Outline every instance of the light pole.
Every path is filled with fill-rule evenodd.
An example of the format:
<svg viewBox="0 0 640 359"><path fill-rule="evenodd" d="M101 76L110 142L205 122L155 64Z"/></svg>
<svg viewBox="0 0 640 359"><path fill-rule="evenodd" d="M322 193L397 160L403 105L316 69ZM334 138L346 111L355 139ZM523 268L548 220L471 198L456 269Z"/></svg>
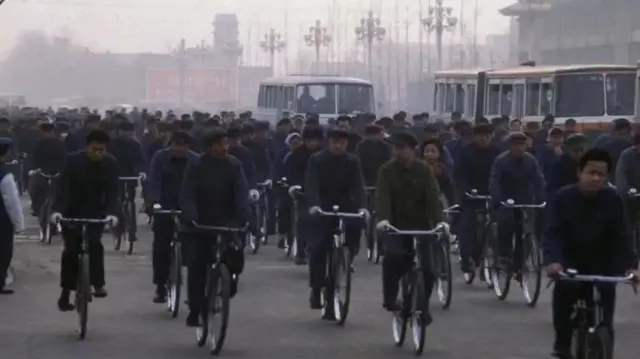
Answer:
<svg viewBox="0 0 640 359"><path fill-rule="evenodd" d="M372 48L374 40L382 41L386 32L384 28L380 26L380 19L374 17L373 12L369 11L367 17L360 20L360 26L355 28L355 34L359 40L366 40L367 52L367 64L369 75L369 80L373 80L372 67Z"/></svg>
<svg viewBox="0 0 640 359"><path fill-rule="evenodd" d="M320 67L320 48L323 46L328 46L331 41L331 36L327 32L326 27L321 26L320 20L316 20L315 25L309 28L309 33L304 36L304 40L308 46L314 47L315 53L315 62L316 72L319 73Z"/></svg>
<svg viewBox="0 0 640 359"><path fill-rule="evenodd" d="M435 0L435 6L430 6L428 10L428 16L422 20L422 25L424 26L428 33L434 32L436 36L437 66L438 71L442 69L442 45L443 35L445 31L453 31L458 23L458 19L452 15L453 9L450 7L443 6L443 0Z"/></svg>
<svg viewBox="0 0 640 359"><path fill-rule="evenodd" d="M276 33L275 29L271 28L267 34L265 34L264 39L260 44L261 48L265 51L269 53L270 57L270 65L272 69L272 72L275 76L275 54L283 50L286 46L286 42L282 38L281 34Z"/></svg>

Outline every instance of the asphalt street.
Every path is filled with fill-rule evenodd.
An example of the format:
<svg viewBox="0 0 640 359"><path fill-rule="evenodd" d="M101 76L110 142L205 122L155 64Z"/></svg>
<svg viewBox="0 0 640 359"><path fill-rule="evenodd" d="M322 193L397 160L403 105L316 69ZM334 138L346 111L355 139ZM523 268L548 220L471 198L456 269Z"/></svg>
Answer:
<svg viewBox="0 0 640 359"><path fill-rule="evenodd" d="M61 313L56 308L59 284L61 241L57 236L49 247L35 240L35 221L28 219L29 228L17 242L13 266L16 272L15 295L0 297L0 359L54 359L77 358L104 359L147 359L201 358L210 355L207 349L196 347L194 330L185 326L185 311L176 319L171 319L163 304L152 304L153 290L150 261L151 233L145 223L140 225L140 239L135 253L130 256L114 252L110 235L105 235L108 298L93 301L90 307L89 332L85 341L79 341L76 336L77 316L75 312ZM257 255L247 254L247 265L241 281L238 295L232 301L229 333L221 356L232 358L297 358L368 359L413 357L410 340L400 349L394 347L391 335L391 316L381 309L381 286L380 267L366 262L362 255L357 259L352 295L352 308L345 328L320 320L320 313L308 308L307 267L297 267L275 248L273 241ZM525 306L522 294L516 285L507 301L501 302L483 285L464 285L457 270L451 309L443 312L434 301L434 323L428 329L424 358L443 359L535 359L549 357L553 333L550 317L550 290L543 290L538 306L532 309ZM640 315L638 300L629 287L620 287L618 297L616 323L617 358L633 358L637 353L637 339L640 334Z"/></svg>

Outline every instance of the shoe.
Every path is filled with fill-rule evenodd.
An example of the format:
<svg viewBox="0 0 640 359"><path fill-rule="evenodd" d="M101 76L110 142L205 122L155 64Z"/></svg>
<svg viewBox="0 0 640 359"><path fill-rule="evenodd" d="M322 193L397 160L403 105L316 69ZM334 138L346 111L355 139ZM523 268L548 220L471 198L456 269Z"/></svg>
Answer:
<svg viewBox="0 0 640 359"><path fill-rule="evenodd" d="M188 316L187 315L186 323L187 327L200 327L200 318L199 313L194 312L190 312Z"/></svg>
<svg viewBox="0 0 640 359"><path fill-rule="evenodd" d="M309 298L310 304L310 308L315 310L322 309L321 294L321 290L319 289L315 289L315 288L311 290L310 299Z"/></svg>
<svg viewBox="0 0 640 359"><path fill-rule="evenodd" d="M59 310L63 312L71 311L75 309L75 305L71 304L69 299L70 293L68 290L63 290L58 300L57 305Z"/></svg>
<svg viewBox="0 0 640 359"><path fill-rule="evenodd" d="M105 286L94 286L93 296L97 298L103 298L107 297L108 293L104 287Z"/></svg>
<svg viewBox="0 0 640 359"><path fill-rule="evenodd" d="M0 295L10 295L15 293L15 291L14 290L9 288L3 287L4 288L0 288Z"/></svg>
<svg viewBox="0 0 640 359"><path fill-rule="evenodd" d="M285 240L284 238L280 238L277 244L277 248L280 249L285 249Z"/></svg>
<svg viewBox="0 0 640 359"><path fill-rule="evenodd" d="M161 303L165 303L167 299L166 290L162 287L159 286L156 290L155 297L153 298L153 302L156 303L160 304Z"/></svg>
<svg viewBox="0 0 640 359"><path fill-rule="evenodd" d="M230 298L232 298L237 294L238 288L238 283L239 279L236 274L231 277L230 284Z"/></svg>

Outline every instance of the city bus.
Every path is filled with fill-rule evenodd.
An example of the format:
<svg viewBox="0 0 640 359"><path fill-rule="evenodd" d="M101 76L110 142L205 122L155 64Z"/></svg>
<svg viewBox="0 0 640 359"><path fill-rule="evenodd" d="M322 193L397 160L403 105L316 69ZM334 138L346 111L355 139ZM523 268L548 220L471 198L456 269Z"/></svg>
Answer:
<svg viewBox="0 0 640 359"><path fill-rule="evenodd" d="M434 73L434 86L433 117L439 119L450 120L452 112L459 112L464 119L472 119L483 115L485 83L486 76L490 69L466 69L461 70L450 70L438 71Z"/></svg>
<svg viewBox="0 0 640 359"><path fill-rule="evenodd" d="M268 121L273 124L285 117L304 116L309 113L319 114L321 124L326 124L330 118L335 118L341 114L354 115L361 113L370 113L375 114L375 106L374 91L372 83L362 79L329 75L291 75L282 77L271 78L261 81L258 94L257 108L254 112L254 118L260 121Z"/></svg>
<svg viewBox="0 0 640 359"><path fill-rule="evenodd" d="M484 116L490 118L508 114L510 118L518 118L524 121L540 121L548 114L553 114L560 125L570 118L575 119L582 131L604 131L615 118L633 119L635 109L636 68L632 66L605 64L588 65L544 66L523 66L486 72Z"/></svg>

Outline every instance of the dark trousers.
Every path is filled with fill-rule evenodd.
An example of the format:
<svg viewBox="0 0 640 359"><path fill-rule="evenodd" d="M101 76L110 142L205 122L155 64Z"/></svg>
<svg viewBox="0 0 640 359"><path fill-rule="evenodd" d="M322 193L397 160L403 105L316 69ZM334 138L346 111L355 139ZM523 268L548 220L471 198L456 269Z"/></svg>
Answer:
<svg viewBox="0 0 640 359"><path fill-rule="evenodd" d="M555 341L554 348L557 350L568 350L571 346L573 328L572 317L573 307L579 298L588 298L588 304L592 297L592 287L588 284L584 283L566 282L560 281L555 283L552 298L552 306L553 324L555 332ZM604 323L609 330L612 342L614 338L613 320L615 308L616 292L615 284L608 284L599 284Z"/></svg>
<svg viewBox="0 0 640 359"><path fill-rule="evenodd" d="M398 297L400 282L401 278L412 268L414 250L412 237L398 236L386 236L383 241L385 253L382 263L383 299L385 303L394 303ZM425 280L425 289L427 297L430 299L435 280L432 261L431 262L433 246L427 241L434 240L436 238L430 238L421 242L417 250L421 251L422 261L422 269Z"/></svg>
<svg viewBox="0 0 640 359"><path fill-rule="evenodd" d="M310 237L313 236L313 233L316 228L313 227L316 225L316 219L310 216L308 212L308 206L301 206L299 202L295 209L297 213L296 220L297 220L295 237L296 235L296 257L300 258L304 258L310 249L309 247Z"/></svg>
<svg viewBox="0 0 640 359"><path fill-rule="evenodd" d="M268 235L272 235L276 233L276 223L277 219L276 212L278 196L275 189L268 189L267 192L268 206L266 210L268 211L268 222L266 228Z"/></svg>
<svg viewBox="0 0 640 359"><path fill-rule="evenodd" d="M281 190L279 193L277 220L278 220L278 233L282 236L287 235L287 238L291 241L293 238L294 233L293 232L292 222L293 212L293 202L285 190Z"/></svg>
<svg viewBox="0 0 640 359"><path fill-rule="evenodd" d="M160 285L165 285L169 277L171 254L171 243L173 239L174 229L175 223L172 218L163 217L157 216L153 223L154 239L153 237L152 252L153 284Z"/></svg>
<svg viewBox="0 0 640 359"><path fill-rule="evenodd" d="M137 231L137 212L136 205L135 201L137 193L136 194L137 183L119 181L119 203L122 203L122 201L125 197L125 189L127 192L128 198L131 198L133 202L132 213L127 214L131 217L132 223L133 221L131 230L133 235L135 235ZM117 227L117 232L122 233L125 229L125 222L124 213L119 213L119 219Z"/></svg>
<svg viewBox="0 0 640 359"><path fill-rule="evenodd" d="M464 264L468 264L470 259L479 259L482 248L478 245L477 231L477 210L475 206L466 204L463 208L460 214L458 232L460 255Z"/></svg>
<svg viewBox="0 0 640 359"><path fill-rule="evenodd" d="M0 289L4 288L6 281L8 271L12 258L14 246L14 239L13 226L9 225L4 228L0 229Z"/></svg>
<svg viewBox="0 0 640 359"><path fill-rule="evenodd" d="M311 226L307 228L308 233L309 265L309 284L311 288L318 289L324 287L327 270L327 258L333 247L333 235L334 231L337 227L337 220L332 218L314 217L308 216ZM362 226L360 221L345 220L344 225L346 246L349 248L352 260L358 250Z"/></svg>
<svg viewBox="0 0 640 359"><path fill-rule="evenodd" d="M216 247L216 237L211 235L189 234L187 250L188 252L188 272L187 287L189 308L192 313L199 313L202 309L204 302L207 276L208 268L212 262ZM237 248L233 246L228 246L226 251L223 255L222 261L226 264L232 276L237 276L241 274L244 268L244 253L243 248ZM226 241L236 243L240 240L234 235L224 234Z"/></svg>
<svg viewBox="0 0 640 359"><path fill-rule="evenodd" d="M49 188L48 182L45 178L35 175L29 183L29 188L28 190L31 201L31 206L36 215L40 215L41 208L50 193L49 191L53 191L55 187L55 183L53 180L52 183L51 188Z"/></svg>
<svg viewBox="0 0 640 359"><path fill-rule="evenodd" d="M83 235L82 226L74 225L64 225L62 228L62 233L64 244L61 263L61 288L69 290L75 290L78 274L78 257L81 251L82 237ZM104 249L101 241L104 225L100 224L88 224L84 234L86 236L88 243L90 282L95 287L105 286Z"/></svg>

